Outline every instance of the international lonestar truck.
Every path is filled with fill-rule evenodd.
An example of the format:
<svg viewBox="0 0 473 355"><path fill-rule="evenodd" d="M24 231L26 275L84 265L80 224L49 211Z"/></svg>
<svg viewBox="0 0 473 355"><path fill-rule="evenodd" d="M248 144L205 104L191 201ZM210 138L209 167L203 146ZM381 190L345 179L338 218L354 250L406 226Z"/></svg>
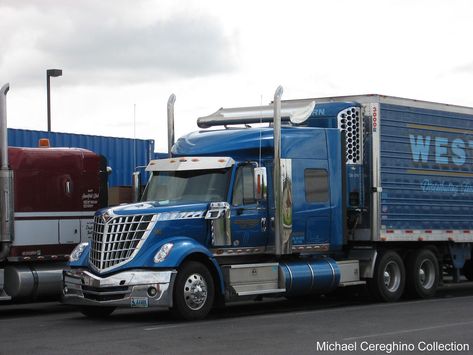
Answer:
<svg viewBox="0 0 473 355"><path fill-rule="evenodd" d="M71 252L78 243L88 240L92 232L94 211L107 205L107 178L105 159L88 150L71 148L27 148L7 147L6 97L9 87L7 83L0 89L0 141L1 157L0 180L0 213L1 217L0 254L0 300L9 300L13 298L35 298L40 296L53 295L60 296L62 289L62 271Z"/></svg>
<svg viewBox="0 0 473 355"><path fill-rule="evenodd" d="M471 243L473 239L473 109L377 95L369 95L281 101L282 88L277 89L274 102L269 106L222 109L197 121L203 130L186 135L173 144L173 95L168 103L170 158L150 161L147 170L152 174L140 202L98 211L95 216L92 240L79 246L71 256L70 269L64 271L64 301L78 306L88 316L106 316L117 306L138 307L170 307L187 320L205 317L213 305L251 297L272 296L296 297L316 293L327 293L339 287L366 283L376 297L384 301L396 301L404 294L416 297L432 297L447 271L458 281L461 269L471 279Z"/></svg>

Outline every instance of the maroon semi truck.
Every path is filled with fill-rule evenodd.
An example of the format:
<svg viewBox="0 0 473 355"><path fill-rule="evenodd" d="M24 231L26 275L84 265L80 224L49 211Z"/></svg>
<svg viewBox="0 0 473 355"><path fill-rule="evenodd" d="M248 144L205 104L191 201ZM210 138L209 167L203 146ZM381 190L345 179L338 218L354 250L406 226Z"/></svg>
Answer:
<svg viewBox="0 0 473 355"><path fill-rule="evenodd" d="M12 298L34 298L45 295L59 295L61 291L62 271L71 252L77 244L88 240L92 231L93 215L96 210L107 205L107 166L105 158L85 149L73 148L52 148L48 147L30 148L7 147L6 100L8 84L1 87L0 98L0 147L1 151L0 194L1 231L0 240L0 300L8 300Z"/></svg>

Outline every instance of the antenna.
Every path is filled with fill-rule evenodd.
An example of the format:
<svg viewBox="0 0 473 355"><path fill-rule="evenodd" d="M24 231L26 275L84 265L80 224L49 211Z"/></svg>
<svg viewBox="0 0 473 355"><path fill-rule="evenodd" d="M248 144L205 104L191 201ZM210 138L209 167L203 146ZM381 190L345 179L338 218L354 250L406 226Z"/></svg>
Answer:
<svg viewBox="0 0 473 355"><path fill-rule="evenodd" d="M134 169L135 169L137 165L136 162L137 158L136 160L136 104L134 104L133 111L133 151L133 165Z"/></svg>
<svg viewBox="0 0 473 355"><path fill-rule="evenodd" d="M172 152L171 154L172 147L174 144L175 137L174 128L174 106L176 99L176 95L172 93L169 97L167 105L167 118L168 140L168 154L170 159L172 156Z"/></svg>
<svg viewBox="0 0 473 355"><path fill-rule="evenodd" d="M262 165L262 119L263 113L262 115L262 111L260 108L260 128L259 147L259 161L258 163L261 168ZM262 104L263 96L261 93L260 98L260 107L262 107Z"/></svg>

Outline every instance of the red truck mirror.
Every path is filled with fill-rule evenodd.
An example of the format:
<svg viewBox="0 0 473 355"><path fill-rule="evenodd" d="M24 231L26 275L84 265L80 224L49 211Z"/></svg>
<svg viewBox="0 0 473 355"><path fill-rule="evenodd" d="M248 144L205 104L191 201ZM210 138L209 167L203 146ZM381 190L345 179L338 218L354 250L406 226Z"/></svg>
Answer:
<svg viewBox="0 0 473 355"><path fill-rule="evenodd" d="M255 192L255 196L256 200L262 200L266 199L267 191L267 175L266 168L264 167L258 167L254 169L254 176L255 180L254 182L255 186L254 190Z"/></svg>

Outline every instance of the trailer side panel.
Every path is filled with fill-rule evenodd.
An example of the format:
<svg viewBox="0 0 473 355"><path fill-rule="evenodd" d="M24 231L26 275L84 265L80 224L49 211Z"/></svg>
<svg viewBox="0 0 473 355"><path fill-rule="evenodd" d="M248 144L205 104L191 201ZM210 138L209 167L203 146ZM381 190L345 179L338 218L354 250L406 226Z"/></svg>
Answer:
<svg viewBox="0 0 473 355"><path fill-rule="evenodd" d="M380 165L382 189L380 207L380 239L385 240L442 240L469 241L473 240L473 115L406 106L380 103Z"/></svg>

